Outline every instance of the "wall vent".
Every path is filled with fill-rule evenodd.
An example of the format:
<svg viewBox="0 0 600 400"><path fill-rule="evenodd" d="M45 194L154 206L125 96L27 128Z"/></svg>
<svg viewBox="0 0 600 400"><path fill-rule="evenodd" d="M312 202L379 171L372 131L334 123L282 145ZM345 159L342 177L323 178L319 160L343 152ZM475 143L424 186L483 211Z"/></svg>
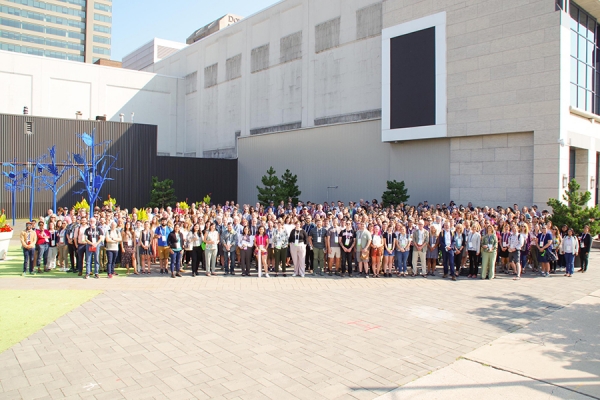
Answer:
<svg viewBox="0 0 600 400"><path fill-rule="evenodd" d="M32 121L27 121L29 122L25 122L25 134L29 135L34 133L34 122Z"/></svg>

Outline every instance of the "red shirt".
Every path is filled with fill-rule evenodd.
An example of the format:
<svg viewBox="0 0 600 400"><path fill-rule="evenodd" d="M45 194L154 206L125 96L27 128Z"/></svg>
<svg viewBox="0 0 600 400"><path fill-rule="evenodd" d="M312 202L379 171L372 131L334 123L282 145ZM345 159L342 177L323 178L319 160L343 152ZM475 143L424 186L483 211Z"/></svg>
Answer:
<svg viewBox="0 0 600 400"><path fill-rule="evenodd" d="M36 229L37 241L37 245L46 244L48 243L48 238L50 237L50 233L49 230L42 230ZM46 238L42 238L42 233L46 235Z"/></svg>

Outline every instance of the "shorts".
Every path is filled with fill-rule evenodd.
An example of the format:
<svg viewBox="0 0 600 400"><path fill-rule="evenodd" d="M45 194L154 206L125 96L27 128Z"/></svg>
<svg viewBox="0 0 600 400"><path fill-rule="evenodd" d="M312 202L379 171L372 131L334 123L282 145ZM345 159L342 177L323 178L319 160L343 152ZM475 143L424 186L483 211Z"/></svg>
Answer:
<svg viewBox="0 0 600 400"><path fill-rule="evenodd" d="M515 252L509 252L508 254L509 263L512 262L516 263L514 264L519 264L520 262L520 251L518 250L513 251Z"/></svg>
<svg viewBox="0 0 600 400"><path fill-rule="evenodd" d="M330 247L330 251L329 252L328 257L332 259L335 258L340 259L341 257L341 248L339 247Z"/></svg>
<svg viewBox="0 0 600 400"><path fill-rule="evenodd" d="M395 251L393 248L390 252L388 249L389 248L385 248L384 252L384 256L393 256L395 255Z"/></svg>
<svg viewBox="0 0 600 400"><path fill-rule="evenodd" d="M371 257L378 257L380 258L383 254L383 247L375 248L376 247L371 247L370 252Z"/></svg>
<svg viewBox="0 0 600 400"><path fill-rule="evenodd" d="M368 262L369 260L369 254L367 254L367 256L363 258L361 254L362 252L360 251L358 252L356 252L356 260L359 262Z"/></svg>
<svg viewBox="0 0 600 400"><path fill-rule="evenodd" d="M167 246L158 246L158 255L160 260L168 260L170 257L170 248Z"/></svg>

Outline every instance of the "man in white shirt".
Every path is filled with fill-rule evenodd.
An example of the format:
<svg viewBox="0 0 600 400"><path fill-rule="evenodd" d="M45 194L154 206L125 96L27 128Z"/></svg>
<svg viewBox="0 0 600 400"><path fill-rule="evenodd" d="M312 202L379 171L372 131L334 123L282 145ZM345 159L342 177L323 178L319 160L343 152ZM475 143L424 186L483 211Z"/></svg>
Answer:
<svg viewBox="0 0 600 400"><path fill-rule="evenodd" d="M509 258L509 265L515 272L517 276L513 280L520 280L521 274L520 256L520 252L523 246L524 242L523 236L518 233L517 225L513 224L511 227L511 231L508 242L509 248L508 247Z"/></svg>
<svg viewBox="0 0 600 400"><path fill-rule="evenodd" d="M420 260L421 266L421 275L426 278L427 276L427 272L426 270L427 266L426 261L427 245L429 242L429 232L424 229L424 222L422 219L418 221L417 228L412 233L412 241L413 251L412 264L413 276L418 275L418 271L417 264Z"/></svg>

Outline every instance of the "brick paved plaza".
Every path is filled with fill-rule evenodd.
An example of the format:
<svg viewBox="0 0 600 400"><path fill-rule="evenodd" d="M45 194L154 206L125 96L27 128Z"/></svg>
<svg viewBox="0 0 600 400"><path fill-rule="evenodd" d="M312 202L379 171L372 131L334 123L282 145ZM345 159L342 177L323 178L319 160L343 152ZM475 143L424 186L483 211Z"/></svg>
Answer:
<svg viewBox="0 0 600 400"><path fill-rule="evenodd" d="M590 257L590 270L568 279L559 274L546 278L526 274L521 281L513 281L512 276L502 275L492 281L461 279L456 282L440 278L387 278L375 279L324 277L288 278L205 277L172 279L159 275L97 280L16 278L0 280L0 289L100 289L101 294L0 354L0 399L62 398L129 399L153 398L268 399L373 399L452 363L465 354L551 314L597 290L600 285L599 252L594 250Z"/></svg>

